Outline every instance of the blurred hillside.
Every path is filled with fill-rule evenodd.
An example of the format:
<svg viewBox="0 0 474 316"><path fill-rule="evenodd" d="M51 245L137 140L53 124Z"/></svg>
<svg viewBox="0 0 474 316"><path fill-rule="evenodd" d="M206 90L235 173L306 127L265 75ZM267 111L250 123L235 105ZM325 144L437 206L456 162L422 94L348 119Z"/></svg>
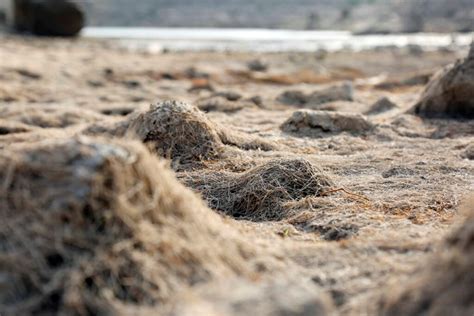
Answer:
<svg viewBox="0 0 474 316"><path fill-rule="evenodd" d="M470 0L307 0L145 0L134 1L126 0L100 0L85 4L89 25L98 26L145 26L178 27L220 27L317 29L348 30L365 33L419 32L420 31L435 32L472 31L474 16L474 2Z"/></svg>

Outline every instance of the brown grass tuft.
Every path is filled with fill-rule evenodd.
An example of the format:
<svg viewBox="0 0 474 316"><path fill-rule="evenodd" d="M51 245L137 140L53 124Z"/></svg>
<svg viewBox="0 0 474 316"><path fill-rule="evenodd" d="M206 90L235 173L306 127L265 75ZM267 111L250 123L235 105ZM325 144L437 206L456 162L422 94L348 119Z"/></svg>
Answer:
<svg viewBox="0 0 474 316"><path fill-rule="evenodd" d="M246 172L242 173L216 172L192 172L181 176L183 181L190 187L201 193L211 208L218 210L237 218L248 219L256 221L271 220L280 220L289 216L289 209L284 207L285 202L296 200L309 196L318 195L332 186L332 181L318 167L303 159L280 159L270 161Z"/></svg>
<svg viewBox="0 0 474 316"><path fill-rule="evenodd" d="M259 138L237 132L231 131L210 121L205 114L192 105L176 101L165 101L152 106L149 111L131 120L128 130L129 135L136 136L142 141L151 145L159 155L173 160L182 164L198 161L211 160L219 157L225 149L223 145L231 145L246 150L270 150L275 148L276 146Z"/></svg>

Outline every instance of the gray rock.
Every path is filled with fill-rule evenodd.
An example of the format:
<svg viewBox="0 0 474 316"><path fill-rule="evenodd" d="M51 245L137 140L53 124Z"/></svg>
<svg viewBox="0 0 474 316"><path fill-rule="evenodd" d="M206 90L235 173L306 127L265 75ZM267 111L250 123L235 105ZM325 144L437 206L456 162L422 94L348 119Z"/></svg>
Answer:
<svg viewBox="0 0 474 316"><path fill-rule="evenodd" d="M344 82L343 84L327 88L320 91L316 91L308 96L307 103L313 105L317 105L335 101L354 101L353 94L353 90L354 92L353 86L351 82Z"/></svg>
<svg viewBox="0 0 474 316"><path fill-rule="evenodd" d="M220 91L222 92L217 92L212 95L215 97L223 97L227 99L229 101L236 101L241 99L242 97L242 95L240 93L232 91Z"/></svg>
<svg viewBox="0 0 474 316"><path fill-rule="evenodd" d="M389 111L393 109L397 108L397 105L391 101L391 100L386 97L383 97L370 106L370 107L365 113L365 114L370 115L378 114Z"/></svg>
<svg viewBox="0 0 474 316"><path fill-rule="evenodd" d="M302 106L307 103L308 98L303 92L296 90L289 90L284 92L277 97L277 101L283 104L287 105L298 106Z"/></svg>
<svg viewBox="0 0 474 316"><path fill-rule="evenodd" d="M426 117L453 117L474 119L474 45L472 45L468 57L444 68L436 74L434 76L425 89L416 105L409 112Z"/></svg>
<svg viewBox="0 0 474 316"><path fill-rule="evenodd" d="M249 70L259 72L266 72L268 69L268 64L262 60L260 59L256 59L247 63L247 66Z"/></svg>
<svg viewBox="0 0 474 316"><path fill-rule="evenodd" d="M300 133L304 136L314 136L315 134L334 133L348 132L353 133L362 133L370 130L374 127L365 117L359 114L336 112L305 110L300 110L293 113L293 114L287 121L283 123L281 127L283 131L294 133Z"/></svg>
<svg viewBox="0 0 474 316"><path fill-rule="evenodd" d="M339 85L332 86L321 90L316 91L308 95L307 95L300 91L296 90L292 90L286 91L277 97L277 101L283 104L288 105L306 107L314 107L323 104L336 101L354 101L353 93L354 95L352 82L344 82L343 84Z"/></svg>
<svg viewBox="0 0 474 316"><path fill-rule="evenodd" d="M196 105L199 109L205 112L222 112L231 113L236 112L245 108L248 104L244 102L233 102L222 96L215 96L203 99L198 101Z"/></svg>

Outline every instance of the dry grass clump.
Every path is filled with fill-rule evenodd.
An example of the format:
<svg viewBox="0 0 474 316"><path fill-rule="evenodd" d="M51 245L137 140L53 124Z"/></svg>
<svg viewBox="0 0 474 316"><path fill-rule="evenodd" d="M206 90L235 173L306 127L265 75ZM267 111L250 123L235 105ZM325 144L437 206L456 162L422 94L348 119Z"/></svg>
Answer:
<svg viewBox="0 0 474 316"><path fill-rule="evenodd" d="M140 115L130 123L129 132L135 134L141 140L146 143L151 143L159 155L174 159L178 158L182 162L197 160L209 160L217 157L222 150L223 145L220 138L215 125L200 111L195 107L182 102L172 101L166 101L156 105L152 105L149 111Z"/></svg>
<svg viewBox="0 0 474 316"><path fill-rule="evenodd" d="M270 150L274 148L271 144L259 138L231 131L220 126L209 120L206 115L194 106L184 103L176 101L165 101L152 106L148 112L139 115L131 120L128 129L128 135L135 135L142 141L146 143L151 144L159 155L183 163L205 160L211 160L220 156L224 149L224 145L231 145L246 150L253 150L257 149Z"/></svg>
<svg viewBox="0 0 474 316"><path fill-rule="evenodd" d="M183 181L190 187L201 193L211 208L218 210L237 218L259 221L270 220L280 220L291 215L288 208L283 207L286 201L297 200L309 196L317 196L332 186L332 181L320 168L303 159L279 159L270 161L248 171L241 173L217 172L193 172L181 176Z"/></svg>
<svg viewBox="0 0 474 316"><path fill-rule="evenodd" d="M218 277L241 276L253 276L254 267L247 261L255 256L255 251L191 192L178 183L171 172L142 145L132 141L123 142L82 137L76 139L14 146L9 153L0 153L0 213L2 217L0 228L0 273L1 277L0 310L6 315L52 314L75 315L120 314L121 308L130 307L136 315L143 307L158 307L186 287Z"/></svg>
<svg viewBox="0 0 474 316"><path fill-rule="evenodd" d="M398 288L385 299L382 305L382 315L474 315L474 200L474 196L465 203L468 216L463 225L452 234L446 241L440 253L430 260L427 266L423 266L420 272L421 276L416 278L407 288Z"/></svg>
<svg viewBox="0 0 474 316"><path fill-rule="evenodd" d="M0 106L0 117L11 122L17 122L35 127L46 128L62 128L77 124L97 122L107 117L94 111L70 106L34 105L18 105Z"/></svg>

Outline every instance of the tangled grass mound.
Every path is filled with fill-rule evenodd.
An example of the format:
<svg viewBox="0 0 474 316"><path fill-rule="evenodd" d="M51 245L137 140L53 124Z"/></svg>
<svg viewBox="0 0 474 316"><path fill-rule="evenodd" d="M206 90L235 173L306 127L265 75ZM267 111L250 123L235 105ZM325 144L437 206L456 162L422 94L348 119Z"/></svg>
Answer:
<svg viewBox="0 0 474 316"><path fill-rule="evenodd" d="M162 162L153 157L142 144L130 141L124 142L84 137L76 139L16 146L8 154L0 153L0 176L2 183L0 190L0 213L2 217L0 228L0 273L1 277L0 306L3 315L57 314L74 315L120 314L124 308L132 308L136 315L141 308L160 306L182 289L217 277L242 276L255 276L250 258L254 257L255 251L192 193L180 184Z"/></svg>
<svg viewBox="0 0 474 316"><path fill-rule="evenodd" d="M460 229L459 229L446 240L443 251L428 264L428 269L424 265L421 277L417 279L406 289L400 289L390 297L383 302L383 315L389 316L394 315L459 315L463 316L474 315L474 201L474 197L466 204L468 208L468 217Z"/></svg>
<svg viewBox="0 0 474 316"><path fill-rule="evenodd" d="M130 124L129 131L136 134L144 143L152 143L159 155L175 159L179 157L181 161L198 160L202 159L207 160L217 157L222 148L222 144L215 125L204 114L195 107L182 102L172 101L166 101L151 107L149 111L140 115Z"/></svg>
<svg viewBox="0 0 474 316"><path fill-rule="evenodd" d="M159 155L184 164L195 161L210 160L217 158L224 151L224 145L231 145L246 150L260 149L265 150L270 150L274 148L273 146L264 140L228 130L210 121L204 113L194 106L184 103L176 101L165 101L152 106L148 112L139 115L131 120L128 130L128 135L135 135L142 141L146 143L151 144Z"/></svg>
<svg viewBox="0 0 474 316"><path fill-rule="evenodd" d="M270 161L262 165L243 173L213 172L193 172L181 176L186 185L200 192L211 208L221 211L236 218L247 219L256 221L273 220L280 220L289 216L289 209L284 207L285 202L296 200L309 196L318 195L332 186L332 181L320 168L303 159L281 159Z"/></svg>

